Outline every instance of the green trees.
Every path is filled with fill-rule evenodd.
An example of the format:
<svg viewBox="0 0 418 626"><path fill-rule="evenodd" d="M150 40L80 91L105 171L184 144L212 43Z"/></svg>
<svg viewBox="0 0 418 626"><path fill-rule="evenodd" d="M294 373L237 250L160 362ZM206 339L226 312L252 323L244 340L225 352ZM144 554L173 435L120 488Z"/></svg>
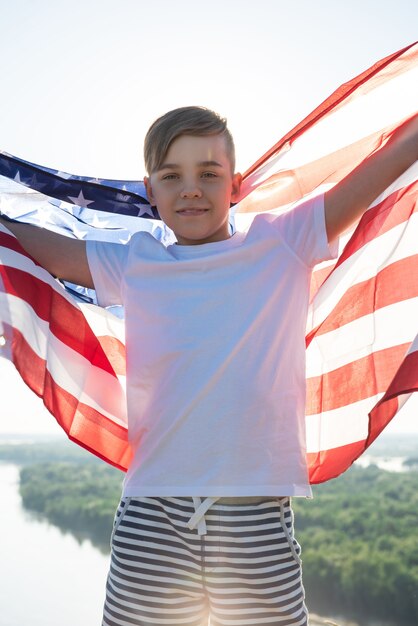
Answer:
<svg viewBox="0 0 418 626"><path fill-rule="evenodd" d="M314 487L314 500L294 498L296 535L302 546L303 570L308 607L312 612L350 617L363 626L368 622L378 620L399 626L415 626L418 622L418 475L416 469L403 473L390 473L371 466L365 470L355 466L339 478ZM21 493L25 506L46 516L50 521L80 537L88 537L103 550L108 550L113 517L121 492L122 473L99 462L85 452L82 458L75 458L63 463L54 462L62 452L57 450L53 462L39 464L40 457L32 456L32 464L23 465L21 471ZM18 452L26 464L30 461L29 454L21 446Z"/></svg>
<svg viewBox="0 0 418 626"><path fill-rule="evenodd" d="M43 514L52 522L64 530L70 530L80 538L89 537L95 545L104 550L108 550L113 518L120 495L123 476L121 472L103 464L51 463L42 463L22 467L20 474L20 492L25 507Z"/></svg>
<svg viewBox="0 0 418 626"><path fill-rule="evenodd" d="M416 624L418 619L418 491L416 487L418 476L416 472L398 474L381 471L372 466L366 469L354 467L340 478L314 488L315 499L310 501L293 500L295 511L297 536L302 546L304 579L308 605L313 611L338 614L361 618L389 620L397 624Z"/></svg>

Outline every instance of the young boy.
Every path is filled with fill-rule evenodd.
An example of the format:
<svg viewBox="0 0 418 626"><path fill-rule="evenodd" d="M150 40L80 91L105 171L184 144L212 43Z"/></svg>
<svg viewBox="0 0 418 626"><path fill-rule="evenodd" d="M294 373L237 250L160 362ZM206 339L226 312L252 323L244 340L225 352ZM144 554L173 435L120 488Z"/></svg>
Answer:
<svg viewBox="0 0 418 626"><path fill-rule="evenodd" d="M165 247L148 233L135 233L128 245L76 241L20 224L7 224L30 254L55 276L96 289L100 305L124 304L126 324L129 435L135 454L126 477L112 536L112 551L103 621L103 626L204 626L210 617L211 626L306 625L308 620L301 577L300 547L294 538L290 497L311 495L305 456L304 413L305 390L304 343L310 276L313 265L334 255L334 242L383 190L418 158L418 116L403 126L387 144L330 191L278 217L267 214L257 215L247 233L230 233L229 208L239 197L241 176L234 172L234 145L224 119L201 107L186 107L169 112L154 122L145 138L146 187L149 199L175 234L178 243Z"/></svg>

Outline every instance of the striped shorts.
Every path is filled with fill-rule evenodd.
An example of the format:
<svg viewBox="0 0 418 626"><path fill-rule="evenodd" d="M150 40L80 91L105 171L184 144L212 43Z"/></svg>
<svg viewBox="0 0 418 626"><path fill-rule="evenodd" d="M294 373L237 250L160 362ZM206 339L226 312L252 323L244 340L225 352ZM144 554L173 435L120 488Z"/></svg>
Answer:
<svg viewBox="0 0 418 626"><path fill-rule="evenodd" d="M259 626L263 624L286 626L307 626L308 621L301 575L300 547L293 535L293 517L289 498L261 498L207 499L179 497L171 498L123 498L116 513L111 543L112 551L102 626L230 626Z"/></svg>

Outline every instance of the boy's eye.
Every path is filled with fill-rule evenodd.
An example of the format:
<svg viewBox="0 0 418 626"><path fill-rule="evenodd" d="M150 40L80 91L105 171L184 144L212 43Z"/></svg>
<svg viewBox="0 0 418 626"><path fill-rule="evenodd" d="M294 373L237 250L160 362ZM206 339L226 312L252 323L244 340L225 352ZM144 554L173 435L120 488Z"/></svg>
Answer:
<svg viewBox="0 0 418 626"><path fill-rule="evenodd" d="M217 176L216 173L212 172L203 172L202 175L202 177L207 178L215 178Z"/></svg>
<svg viewBox="0 0 418 626"><path fill-rule="evenodd" d="M174 180L178 178L178 176L177 174L171 173L172 174L167 174L162 177L162 180Z"/></svg>

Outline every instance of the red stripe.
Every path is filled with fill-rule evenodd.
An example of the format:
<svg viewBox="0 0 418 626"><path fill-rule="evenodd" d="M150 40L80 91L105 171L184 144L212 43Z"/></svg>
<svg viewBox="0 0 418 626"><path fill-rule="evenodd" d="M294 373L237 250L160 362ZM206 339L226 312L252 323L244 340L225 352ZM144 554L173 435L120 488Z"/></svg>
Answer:
<svg viewBox="0 0 418 626"><path fill-rule="evenodd" d="M244 178L246 178L266 162L272 156L278 153L286 144L294 142L296 138L304 133L322 118L327 116L333 110L338 110L348 99L357 97L355 93L361 86L363 93L367 93L381 84L386 82L407 70L418 61L418 44L414 43L380 60L356 77L342 85L336 90L312 112L282 138L244 173Z"/></svg>
<svg viewBox="0 0 418 626"><path fill-rule="evenodd" d="M369 446L397 412L397 396L418 391L418 350L408 353L403 361L396 375L389 386L384 396L377 404L370 413L371 421L371 425L369 439Z"/></svg>
<svg viewBox="0 0 418 626"><path fill-rule="evenodd" d="M365 357L353 361L341 367L320 376L307 378L307 396L306 415L312 415L336 409L370 397L379 393L384 393L392 380L409 347L409 344L401 344L380 351L376 351Z"/></svg>
<svg viewBox="0 0 418 626"><path fill-rule="evenodd" d="M397 395L418 391L418 351L414 351L406 356L398 372L384 397L370 413L369 434L367 439L332 449L307 454L310 482L315 483L323 482L338 476L349 468L356 459L360 456L382 431L396 414L399 407Z"/></svg>
<svg viewBox="0 0 418 626"><path fill-rule="evenodd" d="M336 267L340 265L347 259L378 236L380 236L403 223L407 223L411 216L417 211L418 181L414 181L413 183L391 194L380 203L367 211L363 216L356 230L346 246L338 261Z"/></svg>
<svg viewBox="0 0 418 626"><path fill-rule="evenodd" d="M386 305L415 296L417 291L413 281L418 282L418 256L414 255L393 263L369 280L350 287L332 312L322 324L311 331L306 338L307 347L315 336L330 331ZM351 239L347 244L334 269L340 266L356 252L379 236L402 224L407 225L409 219L417 210L418 181L405 188L392 194L381 203L369 210L363 217ZM317 279L314 272L311 288L311 294L317 283L322 279L326 281L326 271L330 277L331 272L328 266ZM376 305L372 304L372 298L376 298ZM395 269L399 268L399 275ZM362 302L363 297L367 300Z"/></svg>
<svg viewBox="0 0 418 626"><path fill-rule="evenodd" d="M59 415L60 422L74 440L114 463L125 466L129 461L126 439L126 429L116 425L96 411L82 404L54 383L46 368L45 361L36 356L21 335L14 330L13 353L15 362L21 369L23 377L31 384L37 383L48 407ZM310 381L315 388L309 389L310 395L317 393L313 401L319 402L322 410L336 407L346 393L346 398L343 405L353 401L366 381L373 393L382 386L384 391L388 385L394 395L404 388L412 367L417 368L417 363L406 358L395 376L390 377L390 371L395 372L402 359L401 350L406 348L397 346L375 354ZM418 61L418 45L404 49L380 61L370 69L340 88L280 141L246 173L247 182L256 181L258 167L314 125L318 120L343 107L349 101L385 82L413 66ZM344 167L354 167L357 159L363 159L373 148L373 142L383 134L378 133L316 162L305 165L294 172L287 172L271 178L258 192L262 200L258 210L265 210L274 199L274 206L282 204L286 194L304 193L324 180L334 181L345 172ZM362 441L309 455L309 459L312 482L319 482L341 473L363 452L371 437L366 441ZM399 218L381 207L375 214L366 215L345 253L347 258L370 240L390 227L390 220ZM73 323L79 332L76 319L65 310L64 324L58 317L54 319L60 332ZM387 396L389 400L380 404L378 416L394 411L397 405L396 398ZM49 306L47 318L56 315L53 297L48 293ZM345 380L350 367L357 369L353 375L349 394ZM382 417L374 421L370 431L372 435L382 425ZM386 286L386 279L382 272L378 279L374 279L373 288L375 293L380 280ZM102 362L101 347L97 341L91 344L98 352L97 362ZM117 454L128 462L115 461L113 446L117 448ZM36 305L40 299L38 289L36 303L33 292L29 297ZM85 322L83 317L81 344L85 342L84 331ZM366 290L370 305L371 289L370 284ZM252 194L250 201L253 207L257 196ZM248 184L243 186L244 193L251 189ZM26 294L27 281L18 287L24 287ZM407 374L401 375L405 363ZM77 339L70 332L71 342ZM70 343L64 333L64 343ZM385 291L385 297L390 299L390 294ZM401 196L396 195L391 202ZM339 160L336 168L337 155ZM328 399L324 394L330 394Z"/></svg>
<svg viewBox="0 0 418 626"><path fill-rule="evenodd" d="M111 420L93 408L79 401L71 394L57 384L47 369L45 360L40 358L32 349L20 332L5 324L5 331L12 339L12 347L13 361L23 380L38 396L42 398L45 406L55 417L58 423L69 436L74 441L118 468L126 471L132 455L127 438L127 429Z"/></svg>
<svg viewBox="0 0 418 626"><path fill-rule="evenodd" d="M387 306L413 298L418 297L418 254L393 263L368 280L356 284L346 290L332 311L325 319L322 324L308 334L306 338L307 347L313 338L338 329L351 322Z"/></svg>
<svg viewBox="0 0 418 626"><path fill-rule="evenodd" d="M49 331L63 343L90 361L94 366L98 367L111 374L125 375L125 347L115 338L108 337L98 340L81 311L50 285L22 270L11 267L1 266L0 271L6 293L24 299L33 309L36 315L42 320L49 322ZM107 349L111 348L112 361L111 363L101 344Z"/></svg>
<svg viewBox="0 0 418 626"><path fill-rule="evenodd" d="M389 386L381 403L385 402L385 401L402 393L410 393L418 390L418 350L408 353L402 363L395 377Z"/></svg>
<svg viewBox="0 0 418 626"><path fill-rule="evenodd" d="M321 483L336 477L349 468L358 457L363 453L366 448L366 441L364 440L332 449L307 454L308 465L309 469L309 479L312 484Z"/></svg>
<svg viewBox="0 0 418 626"><path fill-rule="evenodd" d="M372 153L386 143L395 129L399 128L400 122L379 131L315 160L290 170L282 170L272 175L265 181L258 184L256 180L248 180L247 184L250 188L247 197L240 201L236 208L237 213L256 212L271 210L303 199L306 195L311 193L321 185L328 184L335 185Z"/></svg>
<svg viewBox="0 0 418 626"><path fill-rule="evenodd" d="M271 210L301 200L306 194L310 193L322 184L335 184L341 180L381 144L381 130L356 142L315 160L290 170L283 170L271 175L266 181L259 184L254 180L249 180L246 185L252 187L245 193L246 197L240 201L236 208L237 213L256 212Z"/></svg>
<svg viewBox="0 0 418 626"><path fill-rule="evenodd" d="M331 273L335 267L335 263L326 266L322 268L314 270L311 276L310 293L310 302L312 302L315 295L319 290L322 285Z"/></svg>

